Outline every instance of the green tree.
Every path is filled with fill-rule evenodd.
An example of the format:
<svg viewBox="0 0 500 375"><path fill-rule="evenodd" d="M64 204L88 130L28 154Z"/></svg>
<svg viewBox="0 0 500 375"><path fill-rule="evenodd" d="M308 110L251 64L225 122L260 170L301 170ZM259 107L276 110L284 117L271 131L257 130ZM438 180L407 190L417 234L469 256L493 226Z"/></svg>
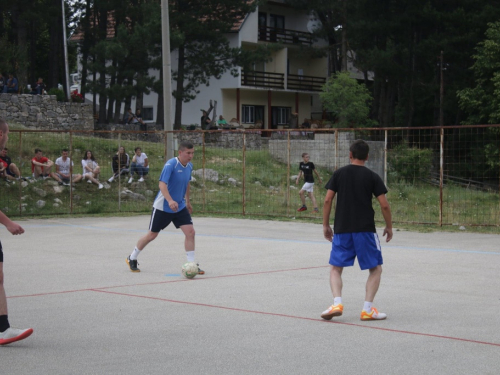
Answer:
<svg viewBox="0 0 500 375"><path fill-rule="evenodd" d="M323 91L319 94L323 104L324 108L333 112L339 119L337 126L342 128L353 127L365 127L372 126L376 123L369 119L369 108L372 98L368 90L364 84L359 84L355 79L351 79L348 72L340 72L329 78L323 87Z"/></svg>

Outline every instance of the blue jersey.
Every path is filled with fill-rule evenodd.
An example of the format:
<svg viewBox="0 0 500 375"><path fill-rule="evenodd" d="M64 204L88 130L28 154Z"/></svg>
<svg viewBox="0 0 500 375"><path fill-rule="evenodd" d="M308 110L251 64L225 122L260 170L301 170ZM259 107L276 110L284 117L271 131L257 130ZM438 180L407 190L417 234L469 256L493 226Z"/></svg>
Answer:
<svg viewBox="0 0 500 375"><path fill-rule="evenodd" d="M173 200L178 203L178 208L177 213L187 206L186 205L185 197L188 185L191 179L191 173L193 169L192 163L190 162L185 166L183 166L176 156L166 162L160 176L159 180L167 184L168 191ZM173 213L163 195L159 190L152 207L165 212Z"/></svg>

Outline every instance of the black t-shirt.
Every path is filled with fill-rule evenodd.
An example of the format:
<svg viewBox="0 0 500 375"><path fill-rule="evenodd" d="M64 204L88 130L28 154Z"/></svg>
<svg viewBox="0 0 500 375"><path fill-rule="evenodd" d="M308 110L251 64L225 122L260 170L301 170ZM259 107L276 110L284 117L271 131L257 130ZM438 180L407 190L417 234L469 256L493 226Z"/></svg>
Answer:
<svg viewBox="0 0 500 375"><path fill-rule="evenodd" d="M334 233L376 232L374 218L375 213L372 206L372 196L376 197L387 193L387 189L382 180L377 174L366 167L355 165L349 165L336 170L324 188L334 191L337 196L337 201L334 225Z"/></svg>
<svg viewBox="0 0 500 375"><path fill-rule="evenodd" d="M305 163L300 161L299 168L303 173L304 175L304 181L310 183L314 183L313 170L315 170L315 165L311 162Z"/></svg>

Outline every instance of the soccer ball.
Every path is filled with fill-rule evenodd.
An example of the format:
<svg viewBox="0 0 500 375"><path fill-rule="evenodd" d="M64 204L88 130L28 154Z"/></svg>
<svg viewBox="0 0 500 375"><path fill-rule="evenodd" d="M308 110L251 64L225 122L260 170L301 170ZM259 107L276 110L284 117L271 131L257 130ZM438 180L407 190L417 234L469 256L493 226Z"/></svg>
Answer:
<svg viewBox="0 0 500 375"><path fill-rule="evenodd" d="M182 265L182 273L186 278L191 279L195 277L198 273L198 266L196 263L192 262L188 262Z"/></svg>

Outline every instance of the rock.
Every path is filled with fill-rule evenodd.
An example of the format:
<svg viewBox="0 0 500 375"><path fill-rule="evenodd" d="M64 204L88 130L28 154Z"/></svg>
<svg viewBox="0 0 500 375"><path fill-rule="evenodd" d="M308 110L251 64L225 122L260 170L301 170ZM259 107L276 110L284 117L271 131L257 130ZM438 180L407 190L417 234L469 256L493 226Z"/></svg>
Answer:
<svg viewBox="0 0 500 375"><path fill-rule="evenodd" d="M54 202L53 207L58 207L61 205L59 203L55 203Z"/></svg>
<svg viewBox="0 0 500 375"><path fill-rule="evenodd" d="M22 196L21 199L23 201L29 198L29 197L27 194L26 196Z"/></svg>
<svg viewBox="0 0 500 375"><path fill-rule="evenodd" d="M38 200L36 203L36 206L39 208L43 208L45 206L46 202L42 200Z"/></svg>
<svg viewBox="0 0 500 375"><path fill-rule="evenodd" d="M233 178L229 178L228 180L228 184L229 183L234 186L238 185L237 184L237 183L236 179Z"/></svg>
<svg viewBox="0 0 500 375"><path fill-rule="evenodd" d="M133 192L127 189L120 192L121 199L128 200L138 200L145 201L146 199L143 195L136 193Z"/></svg>
<svg viewBox="0 0 500 375"><path fill-rule="evenodd" d="M144 194L147 196L153 196L154 194L155 193L151 190L146 190Z"/></svg>
<svg viewBox="0 0 500 375"><path fill-rule="evenodd" d="M55 203L62 204L63 203L59 198L55 198L54 201Z"/></svg>
<svg viewBox="0 0 500 375"><path fill-rule="evenodd" d="M259 181L255 181L256 186L257 185L261 185L261 182Z"/></svg>
<svg viewBox="0 0 500 375"><path fill-rule="evenodd" d="M299 175L292 175L294 176L290 176L290 180L292 181L296 181L296 180L298 176Z"/></svg>
<svg viewBox="0 0 500 375"><path fill-rule="evenodd" d="M191 176L191 182L194 183L197 181L195 177L193 176Z"/></svg>
<svg viewBox="0 0 500 375"><path fill-rule="evenodd" d="M216 182L219 180L219 176L217 171L210 169L205 169L205 173L204 171L205 176L205 180ZM200 169L193 171L192 174L201 178L203 178L203 169Z"/></svg>
<svg viewBox="0 0 500 375"><path fill-rule="evenodd" d="M79 195L73 195L73 201L79 201L81 198Z"/></svg>
<svg viewBox="0 0 500 375"><path fill-rule="evenodd" d="M57 186L58 184L58 182L54 180L46 180L46 183L51 186Z"/></svg>
<svg viewBox="0 0 500 375"><path fill-rule="evenodd" d="M465 231L463 230L466 230L465 226L461 226L460 225L459 230Z"/></svg>
<svg viewBox="0 0 500 375"><path fill-rule="evenodd" d="M290 186L290 189L293 190L297 190L297 187L293 186Z"/></svg>
<svg viewBox="0 0 500 375"><path fill-rule="evenodd" d="M34 186L33 190L35 193L42 197L45 197L47 193L46 192L45 190L35 187Z"/></svg>
<svg viewBox="0 0 500 375"><path fill-rule="evenodd" d="M53 188L54 192L58 194L63 192L64 188L63 186L53 186Z"/></svg>
<svg viewBox="0 0 500 375"><path fill-rule="evenodd" d="M23 188L29 185L30 184L26 181L23 181L21 184L21 185Z"/></svg>

